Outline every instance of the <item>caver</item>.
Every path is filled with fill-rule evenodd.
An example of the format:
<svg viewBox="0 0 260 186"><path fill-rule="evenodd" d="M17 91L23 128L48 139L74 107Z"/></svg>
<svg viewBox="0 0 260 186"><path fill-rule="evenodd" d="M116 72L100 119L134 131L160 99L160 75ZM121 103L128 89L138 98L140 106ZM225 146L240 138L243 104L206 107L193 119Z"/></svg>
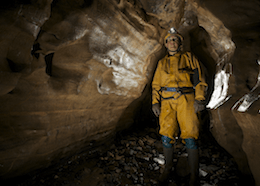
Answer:
<svg viewBox="0 0 260 186"><path fill-rule="evenodd" d="M174 151L173 145L176 137L180 136L187 149L189 165L190 165L190 185L195 185L198 181L198 167L199 165L197 140L199 136L199 122L197 113L205 108L205 94L207 87L205 80L202 74L199 62L195 56L190 52L181 52L183 37L172 28L166 36L165 35L164 43L169 53L162 59L158 63L152 83L152 109L154 113L159 119L160 128L159 132L162 136L162 140L166 164L165 169L160 178L160 182L165 182L168 178L172 168L173 151Z"/></svg>

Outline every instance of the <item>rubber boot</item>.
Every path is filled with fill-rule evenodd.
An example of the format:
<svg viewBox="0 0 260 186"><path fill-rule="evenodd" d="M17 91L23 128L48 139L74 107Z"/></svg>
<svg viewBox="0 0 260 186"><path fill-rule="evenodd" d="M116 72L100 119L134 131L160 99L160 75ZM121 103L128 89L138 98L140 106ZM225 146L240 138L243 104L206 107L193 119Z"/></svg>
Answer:
<svg viewBox="0 0 260 186"><path fill-rule="evenodd" d="M190 168L190 177L189 186L198 186L199 184L199 158L198 149L188 149L187 147L188 159L188 160Z"/></svg>
<svg viewBox="0 0 260 186"><path fill-rule="evenodd" d="M163 150L165 158L166 163L165 166L163 173L160 175L159 180L160 184L166 183L167 182L171 172L173 165L173 157L174 147L170 147L170 148L163 147Z"/></svg>

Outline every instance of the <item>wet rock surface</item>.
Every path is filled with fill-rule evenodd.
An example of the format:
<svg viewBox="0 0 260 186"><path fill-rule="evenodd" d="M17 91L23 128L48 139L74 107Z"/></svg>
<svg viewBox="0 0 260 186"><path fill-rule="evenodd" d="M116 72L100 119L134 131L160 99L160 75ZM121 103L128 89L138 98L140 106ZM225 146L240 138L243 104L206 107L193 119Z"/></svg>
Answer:
<svg viewBox="0 0 260 186"><path fill-rule="evenodd" d="M68 185L93 186L113 186L117 185L132 186L139 186L144 185L151 186L155 186L159 185L157 179L162 172L164 167L164 159L161 141L156 129L152 128L145 128L138 131L129 131L118 136L112 145L107 147L105 151L98 150L87 152L83 152L63 160L58 164L42 171L28 175L25 177L17 179L16 183L10 181L6 181L6 185L12 184L18 186L25 186L37 185L41 186L54 185L70 186ZM200 185L207 186L235 186L250 185L253 183L249 180L245 180L240 175L237 165L232 157L216 143L210 135L205 134L200 140L200 170ZM173 168L171 177L168 186L184 186L188 183L189 177L189 169L187 159L187 154L184 146L179 139L176 145L175 143L174 160L175 169Z"/></svg>

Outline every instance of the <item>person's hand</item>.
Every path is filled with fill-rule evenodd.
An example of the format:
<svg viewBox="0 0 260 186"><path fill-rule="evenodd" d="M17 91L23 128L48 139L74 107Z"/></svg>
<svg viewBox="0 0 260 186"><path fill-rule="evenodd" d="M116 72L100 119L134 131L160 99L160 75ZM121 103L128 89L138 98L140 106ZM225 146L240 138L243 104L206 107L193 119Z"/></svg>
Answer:
<svg viewBox="0 0 260 186"><path fill-rule="evenodd" d="M153 113L154 113L156 117L159 117L161 109L160 111L160 104L158 103L154 104L152 106Z"/></svg>
<svg viewBox="0 0 260 186"><path fill-rule="evenodd" d="M194 105L195 113L197 113L205 109L205 101L203 101L195 100Z"/></svg>

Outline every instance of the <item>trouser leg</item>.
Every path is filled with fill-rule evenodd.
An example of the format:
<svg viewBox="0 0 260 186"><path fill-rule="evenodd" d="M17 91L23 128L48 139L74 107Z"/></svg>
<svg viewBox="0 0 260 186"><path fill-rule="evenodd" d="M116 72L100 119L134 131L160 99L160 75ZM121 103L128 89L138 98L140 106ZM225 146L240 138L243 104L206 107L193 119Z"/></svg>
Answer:
<svg viewBox="0 0 260 186"><path fill-rule="evenodd" d="M189 185L192 186L198 185L199 179L198 181L199 173L199 152L196 144L194 139L185 139L187 150L188 156L188 160L190 168L190 180Z"/></svg>

